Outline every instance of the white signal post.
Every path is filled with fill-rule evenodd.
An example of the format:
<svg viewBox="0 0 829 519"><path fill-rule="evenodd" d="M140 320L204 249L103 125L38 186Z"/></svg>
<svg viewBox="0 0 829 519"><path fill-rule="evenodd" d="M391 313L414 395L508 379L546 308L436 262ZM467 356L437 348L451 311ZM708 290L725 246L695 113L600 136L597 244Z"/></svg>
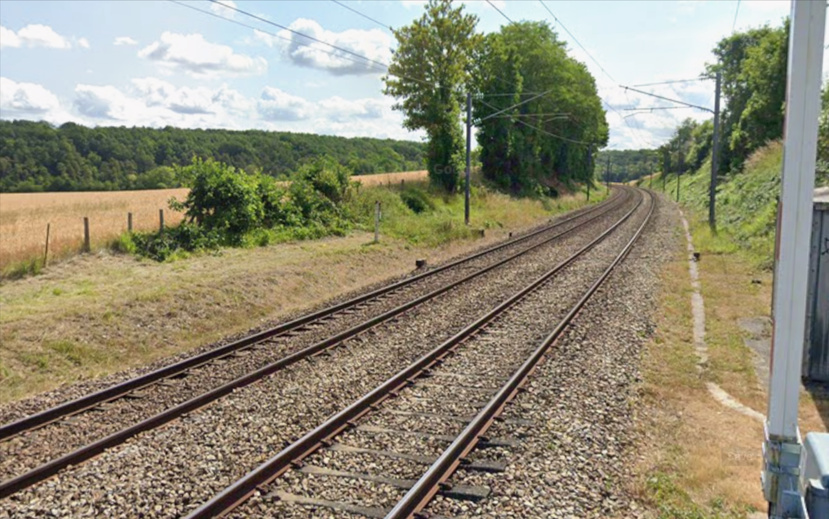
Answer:
<svg viewBox="0 0 829 519"><path fill-rule="evenodd" d="M826 5L824 1L794 0L792 4L789 46L782 187L778 221L774 279L773 315L774 325L771 358L770 390L766 427L766 437L763 447L764 460L763 483L764 494L770 505L769 518L803 517L799 485L799 472L801 445L798 427L798 407L805 328L810 243L818 126Z"/></svg>

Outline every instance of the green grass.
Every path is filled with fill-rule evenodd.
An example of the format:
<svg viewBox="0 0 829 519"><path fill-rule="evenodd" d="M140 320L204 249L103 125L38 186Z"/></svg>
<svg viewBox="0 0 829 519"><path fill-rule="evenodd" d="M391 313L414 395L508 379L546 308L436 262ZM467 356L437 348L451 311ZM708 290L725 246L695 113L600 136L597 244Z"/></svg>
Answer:
<svg viewBox="0 0 829 519"><path fill-rule="evenodd" d="M729 506L721 499L716 499L704 506L695 503L691 496L676 482L676 478L670 474L663 472L656 472L649 477L646 484L649 496L657 505L658 519L742 519L749 510L736 510Z"/></svg>
<svg viewBox="0 0 829 519"><path fill-rule="evenodd" d="M777 201L780 191L780 174L782 167L782 143L775 141L756 151L747 161L743 171L730 174L721 179L717 188L716 205L717 233L708 230L694 229L695 244L701 251L716 254L732 253L739 251L748 255L754 264L765 269L771 268L773 262ZM710 181L710 160L697 171L682 176L679 185L680 203L701 219L707 219ZM669 174L665 179L664 190L675 200L678 176ZM659 174L653 178L653 189L663 190L663 177ZM648 180L639 183L645 187L649 185Z"/></svg>
<svg viewBox="0 0 829 519"><path fill-rule="evenodd" d="M422 183L415 186L409 185L403 190L393 187L375 187L357 190L348 204L348 209L355 219L357 228L374 232L374 205L377 200L381 203L382 217L380 228L381 235L403 240L413 245L436 246L455 240L477 238L481 229L501 228L507 224L528 223L541 217L571 210L583 206L586 202L583 194L554 198L540 198L514 197L491 189L485 186L473 184L470 199L471 214L469 227L463 224L464 199L462 194L448 195L438 193ZM591 191L591 202L595 203L604 199L608 193L604 187L597 187ZM412 199L422 202L413 205ZM416 205L417 212L410 206Z"/></svg>

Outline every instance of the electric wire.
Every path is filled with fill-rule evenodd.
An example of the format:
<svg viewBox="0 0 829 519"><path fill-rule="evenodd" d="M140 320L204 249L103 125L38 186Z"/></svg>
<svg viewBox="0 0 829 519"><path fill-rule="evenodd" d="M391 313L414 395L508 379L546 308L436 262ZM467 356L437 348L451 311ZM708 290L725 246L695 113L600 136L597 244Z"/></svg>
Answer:
<svg viewBox="0 0 829 519"><path fill-rule="evenodd" d="M514 23L512 19L511 19L500 9L490 0L486 0L487 3L494 9L498 12L511 23Z"/></svg>
<svg viewBox="0 0 829 519"><path fill-rule="evenodd" d="M370 16L363 13L353 8L338 0L330 0L333 2L348 10L353 12L358 15L392 32L395 30L389 25L387 25Z"/></svg>

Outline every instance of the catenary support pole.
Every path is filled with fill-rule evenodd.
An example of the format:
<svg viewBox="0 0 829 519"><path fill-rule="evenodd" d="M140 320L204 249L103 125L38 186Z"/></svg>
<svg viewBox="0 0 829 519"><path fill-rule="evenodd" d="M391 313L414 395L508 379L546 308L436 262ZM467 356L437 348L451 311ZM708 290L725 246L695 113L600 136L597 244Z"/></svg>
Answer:
<svg viewBox="0 0 829 519"><path fill-rule="evenodd" d="M469 225L470 219L470 199L471 155L471 128L472 124L471 111L472 100L471 93L467 93L466 104L466 159L465 182L465 190L464 197L465 205L464 220L466 225Z"/></svg>
<svg viewBox="0 0 829 519"><path fill-rule="evenodd" d="M809 262L817 143L826 5L824 1L793 1L789 39L783 167L776 242L773 295L773 331L770 378L762 479L764 495L770 504L769 518L803 517L799 492L800 442L798 426L798 404L800 387L807 301Z"/></svg>
<svg viewBox="0 0 829 519"><path fill-rule="evenodd" d="M720 130L720 102L721 80L721 72L718 70L716 74L714 115L713 130L712 156L711 163L711 177L709 191L709 226L712 231L716 231L716 190L718 175L719 158L720 154L719 150Z"/></svg>

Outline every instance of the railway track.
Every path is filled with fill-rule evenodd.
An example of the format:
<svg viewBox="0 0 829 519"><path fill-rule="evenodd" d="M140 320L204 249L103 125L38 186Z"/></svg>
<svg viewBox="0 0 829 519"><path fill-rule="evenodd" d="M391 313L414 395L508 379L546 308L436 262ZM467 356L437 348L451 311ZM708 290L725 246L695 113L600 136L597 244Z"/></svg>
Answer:
<svg viewBox="0 0 829 519"><path fill-rule="evenodd" d="M633 195L631 190L624 189L609 201L579 212L542 229L443 266L376 290L238 341L5 425L0 430L0 450L5 460L21 460L27 448L39 447L45 438L59 438L55 448L47 451L40 464L32 467L32 459L27 459L26 471L0 483L0 499L45 479L68 466L80 463L138 434L166 423L303 359L311 358L344 341L397 318L402 314L470 281L567 237L621 208ZM210 378L207 391L204 384L186 382ZM104 427L86 428L87 423L104 424Z"/></svg>
<svg viewBox="0 0 829 519"><path fill-rule="evenodd" d="M653 196L640 190L640 201L610 228L493 309L282 450L190 513L188 519L204 518L228 515L237 516L308 517L309 508L334 510L349 516L395 519L416 517L438 493L453 499L487 499L489 488L473 485L453 485L449 480L456 471L503 472L505 463L480 452L492 449L508 457L509 448L519 442L519 438L486 438L485 433L513 399L551 347L612 272L625 259L650 220L654 207ZM577 262L591 274L587 286L570 287L569 296L562 297L561 287L552 288ZM549 313L556 316L551 325Z"/></svg>

